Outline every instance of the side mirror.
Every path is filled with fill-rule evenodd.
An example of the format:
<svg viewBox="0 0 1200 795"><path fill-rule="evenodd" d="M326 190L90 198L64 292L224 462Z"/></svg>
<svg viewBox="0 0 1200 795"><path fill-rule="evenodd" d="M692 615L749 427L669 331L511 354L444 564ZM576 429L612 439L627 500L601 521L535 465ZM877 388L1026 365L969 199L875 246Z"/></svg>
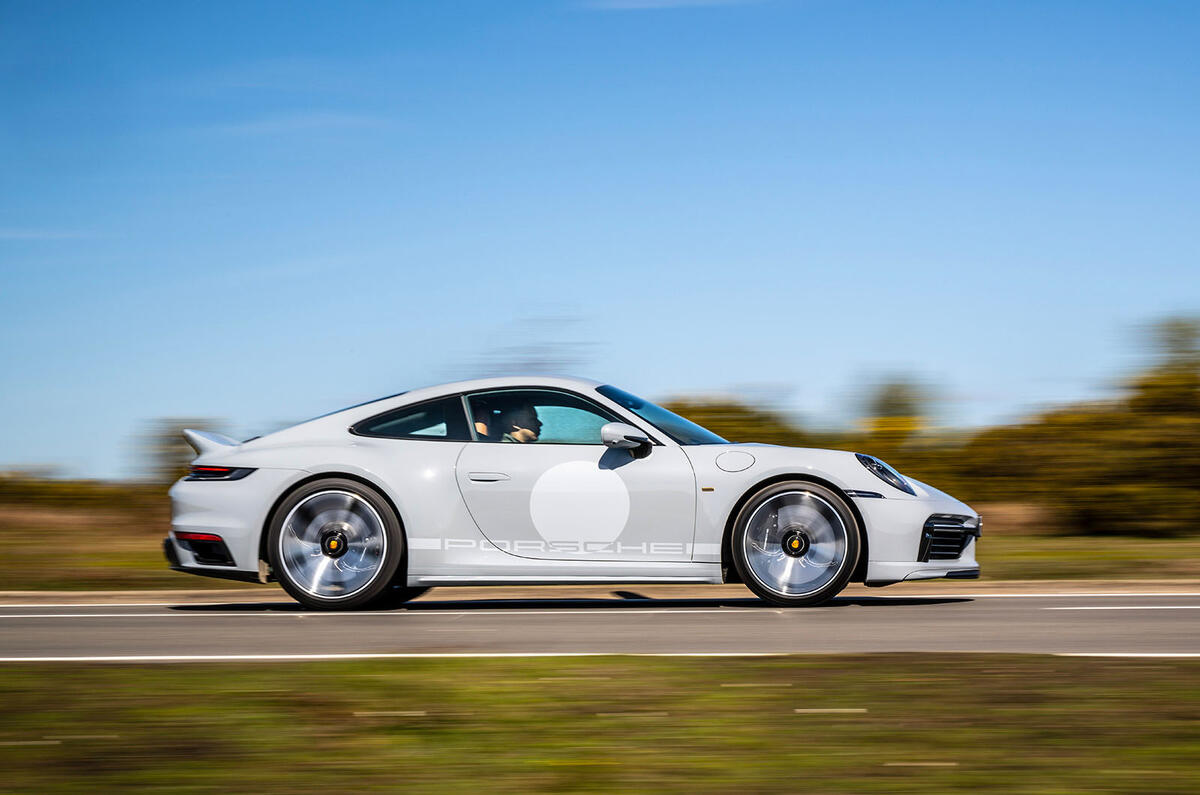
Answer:
<svg viewBox="0 0 1200 795"><path fill-rule="evenodd" d="M640 458L649 453L652 443L648 436L637 428L626 423L612 422L601 427L601 436L603 444L607 447L613 449L627 449L632 451L635 457Z"/></svg>

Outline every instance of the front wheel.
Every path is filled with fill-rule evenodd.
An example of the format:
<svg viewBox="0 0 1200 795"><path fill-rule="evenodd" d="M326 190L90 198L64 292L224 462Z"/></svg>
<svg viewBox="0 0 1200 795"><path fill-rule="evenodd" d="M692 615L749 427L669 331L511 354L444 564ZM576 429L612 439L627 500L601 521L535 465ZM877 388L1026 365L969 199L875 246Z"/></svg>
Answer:
<svg viewBox="0 0 1200 795"><path fill-rule="evenodd" d="M803 480L773 484L761 490L745 503L736 517L731 540L734 562L745 584L757 595L767 601L784 606L808 606L823 603L842 591L855 568L860 550L859 530L854 515L844 499L830 489Z"/></svg>
<svg viewBox="0 0 1200 795"><path fill-rule="evenodd" d="M355 481L331 478L307 484L287 497L272 517L268 540L269 556L276 576L287 593L309 609L334 610L357 609L372 606L389 596L391 584L404 556L404 538L398 519L385 499L375 490Z"/></svg>

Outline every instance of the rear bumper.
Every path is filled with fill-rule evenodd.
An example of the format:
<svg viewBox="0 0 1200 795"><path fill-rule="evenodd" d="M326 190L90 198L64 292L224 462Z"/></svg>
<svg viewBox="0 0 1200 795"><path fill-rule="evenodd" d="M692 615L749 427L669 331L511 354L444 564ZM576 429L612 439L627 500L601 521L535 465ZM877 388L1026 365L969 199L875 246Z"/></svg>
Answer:
<svg viewBox="0 0 1200 795"><path fill-rule="evenodd" d="M257 581L260 542L267 518L276 498L293 483L308 474L300 470L260 468L247 477L232 481L196 481L180 480L168 491L172 502L172 533L211 533L221 537L232 560L232 565L216 566L199 562L194 554L172 538L168 539L175 557L172 565L190 573L223 578L236 578L238 574L247 574Z"/></svg>
<svg viewBox="0 0 1200 795"><path fill-rule="evenodd" d="M168 537L163 539L163 550L170 570L180 572L221 579L243 582L260 583L258 573L228 568L202 567L196 566L187 567L181 564L176 543Z"/></svg>
<svg viewBox="0 0 1200 795"><path fill-rule="evenodd" d="M163 539L163 551L170 568L177 569L181 566L178 553L172 540L169 536Z"/></svg>

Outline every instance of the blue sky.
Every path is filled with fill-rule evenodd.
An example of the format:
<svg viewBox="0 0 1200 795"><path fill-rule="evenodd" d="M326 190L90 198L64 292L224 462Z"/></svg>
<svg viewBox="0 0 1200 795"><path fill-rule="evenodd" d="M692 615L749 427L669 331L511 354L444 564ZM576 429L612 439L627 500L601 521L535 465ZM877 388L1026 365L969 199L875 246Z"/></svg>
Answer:
<svg viewBox="0 0 1200 795"><path fill-rule="evenodd" d="M64 3L0 1L0 465L53 464L70 474L112 477L136 472L133 438L155 416L211 416L245 435L374 396L505 366L533 346L570 368L649 396L728 391L774 402L814 424L850 422L865 385L889 373L909 373L937 387L943 423L965 425L1008 420L1047 402L1097 397L1142 360L1136 330L1162 314L1200 311L1200 58L1200 6L1194 3L613 0L609 2Z"/></svg>

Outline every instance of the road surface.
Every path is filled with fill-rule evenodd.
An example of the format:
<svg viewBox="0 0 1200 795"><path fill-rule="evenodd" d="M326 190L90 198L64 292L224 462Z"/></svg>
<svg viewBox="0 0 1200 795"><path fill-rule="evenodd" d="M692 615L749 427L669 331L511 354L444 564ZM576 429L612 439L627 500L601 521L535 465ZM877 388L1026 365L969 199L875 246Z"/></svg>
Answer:
<svg viewBox="0 0 1200 795"><path fill-rule="evenodd" d="M97 604L80 594L69 602L0 604L0 661L148 661L177 662L235 659L321 659L458 655L653 654L673 655L902 652L987 652L1200 657L1200 592L1083 594L989 593L983 583L951 593L928 595L847 594L820 608L780 609L745 596L746 592L714 591L714 596L678 598L648 598L635 586L590 598L535 597L532 588L520 599L461 599L449 588L394 611L359 613L309 612L292 602L243 600Z"/></svg>

